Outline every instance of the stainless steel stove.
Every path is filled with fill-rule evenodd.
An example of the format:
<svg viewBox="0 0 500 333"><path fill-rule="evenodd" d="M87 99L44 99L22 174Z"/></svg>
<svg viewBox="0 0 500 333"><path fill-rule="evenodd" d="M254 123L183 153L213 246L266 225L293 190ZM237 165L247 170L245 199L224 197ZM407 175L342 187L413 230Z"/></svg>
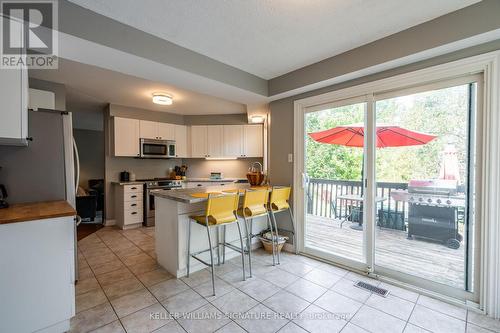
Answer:
<svg viewBox="0 0 500 333"><path fill-rule="evenodd" d="M143 224L146 226L155 226L155 201L153 193L159 191L167 190L171 190L177 188L182 188L182 181L178 180L173 180L166 178L156 178L152 179L147 179L139 180L145 182L144 195L144 220Z"/></svg>

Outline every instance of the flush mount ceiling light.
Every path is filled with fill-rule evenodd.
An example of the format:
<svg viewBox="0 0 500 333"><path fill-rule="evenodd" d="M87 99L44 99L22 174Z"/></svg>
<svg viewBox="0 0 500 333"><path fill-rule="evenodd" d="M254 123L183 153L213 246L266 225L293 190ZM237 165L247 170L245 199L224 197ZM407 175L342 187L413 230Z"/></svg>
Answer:
<svg viewBox="0 0 500 333"><path fill-rule="evenodd" d="M173 97L165 93L153 93L153 95L152 99L153 103L161 105L172 105L173 103Z"/></svg>
<svg viewBox="0 0 500 333"><path fill-rule="evenodd" d="M262 116L252 116L251 118L251 122L254 123L263 123L264 121L264 117Z"/></svg>

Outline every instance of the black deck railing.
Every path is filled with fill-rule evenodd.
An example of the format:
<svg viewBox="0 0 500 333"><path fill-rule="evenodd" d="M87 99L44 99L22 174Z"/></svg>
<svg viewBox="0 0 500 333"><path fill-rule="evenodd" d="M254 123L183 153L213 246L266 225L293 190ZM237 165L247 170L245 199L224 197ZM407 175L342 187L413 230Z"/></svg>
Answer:
<svg viewBox="0 0 500 333"><path fill-rule="evenodd" d="M329 218L339 218L347 215L349 209L353 209L351 203L348 205L345 204L345 200L340 200L339 196L352 194L361 195L361 191L362 181L319 179L310 179L307 188L307 213L318 216ZM380 210L387 212L392 212L396 214L402 214L402 218L406 218L408 209L407 203L394 200L391 196L391 191L397 189L407 189L408 183L377 182L377 196L386 199L377 203L377 213Z"/></svg>

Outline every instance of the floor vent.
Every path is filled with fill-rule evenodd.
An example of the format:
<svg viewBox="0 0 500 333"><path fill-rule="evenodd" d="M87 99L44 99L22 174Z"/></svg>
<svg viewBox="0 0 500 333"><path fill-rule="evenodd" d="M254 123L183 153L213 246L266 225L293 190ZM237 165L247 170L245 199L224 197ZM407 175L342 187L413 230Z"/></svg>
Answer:
<svg viewBox="0 0 500 333"><path fill-rule="evenodd" d="M357 287L368 291L383 297L388 297L386 296L390 293L389 292L387 289L380 288L371 284L365 282L359 281L358 281L353 285Z"/></svg>

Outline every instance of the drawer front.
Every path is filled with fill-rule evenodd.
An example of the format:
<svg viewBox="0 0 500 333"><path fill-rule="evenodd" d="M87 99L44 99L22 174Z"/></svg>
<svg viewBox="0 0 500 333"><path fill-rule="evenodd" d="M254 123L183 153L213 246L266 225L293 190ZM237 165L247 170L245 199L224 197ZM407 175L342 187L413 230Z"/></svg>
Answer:
<svg viewBox="0 0 500 333"><path fill-rule="evenodd" d="M142 207L141 209L127 210L124 211L124 223L125 225L130 224L140 223L143 222L143 212Z"/></svg>
<svg viewBox="0 0 500 333"><path fill-rule="evenodd" d="M133 200L131 201L125 201L124 204L124 209L125 211L130 210L143 210L143 204L142 200Z"/></svg>
<svg viewBox="0 0 500 333"><path fill-rule="evenodd" d="M131 201L137 202L141 202L142 204L143 198L143 193L141 192L131 192L129 193L124 193L124 202L133 202Z"/></svg>
<svg viewBox="0 0 500 333"><path fill-rule="evenodd" d="M127 193L142 193L143 191L143 185L137 184L139 185L124 185L124 192Z"/></svg>

